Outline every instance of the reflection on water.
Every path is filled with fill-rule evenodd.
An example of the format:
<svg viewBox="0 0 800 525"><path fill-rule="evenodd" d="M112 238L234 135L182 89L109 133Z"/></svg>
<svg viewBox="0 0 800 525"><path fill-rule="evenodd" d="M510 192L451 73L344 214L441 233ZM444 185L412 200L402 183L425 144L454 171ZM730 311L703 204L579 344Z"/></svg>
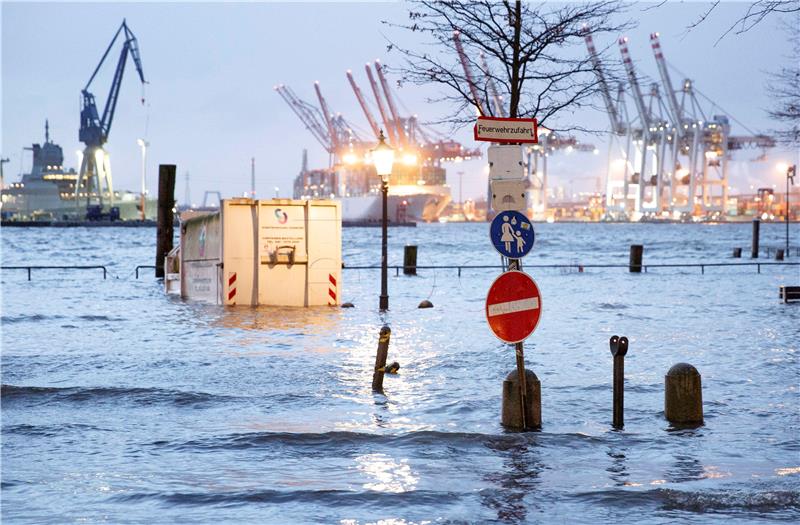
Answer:
<svg viewBox="0 0 800 525"><path fill-rule="evenodd" d="M497 487L497 490L485 491L481 501L483 505L495 511L498 519L502 521L525 521L530 511L537 512L540 508L539 497L536 493L536 489L543 467L539 451L535 442L529 442L526 438L522 438L518 441L499 440L487 442L487 447L502 458L502 468L498 471L486 476L486 481ZM532 496L526 499L528 495Z"/></svg>
<svg viewBox="0 0 800 525"><path fill-rule="evenodd" d="M407 459L396 460L391 457L381 453L373 453L359 456L355 458L356 468L371 480L362 485L365 489L383 492L401 493L414 490L419 479L412 471Z"/></svg>

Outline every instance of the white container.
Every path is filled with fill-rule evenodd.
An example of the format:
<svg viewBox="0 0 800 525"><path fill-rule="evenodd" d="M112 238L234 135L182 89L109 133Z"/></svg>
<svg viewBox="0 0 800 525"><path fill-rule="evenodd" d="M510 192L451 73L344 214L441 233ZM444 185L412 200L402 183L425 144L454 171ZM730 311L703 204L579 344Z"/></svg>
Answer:
<svg viewBox="0 0 800 525"><path fill-rule="evenodd" d="M181 223L180 289L182 298L226 305L320 306L340 304L341 276L341 210L339 202L324 200L296 200L280 199L256 201L251 199L226 199L221 202L221 212L189 218Z"/></svg>

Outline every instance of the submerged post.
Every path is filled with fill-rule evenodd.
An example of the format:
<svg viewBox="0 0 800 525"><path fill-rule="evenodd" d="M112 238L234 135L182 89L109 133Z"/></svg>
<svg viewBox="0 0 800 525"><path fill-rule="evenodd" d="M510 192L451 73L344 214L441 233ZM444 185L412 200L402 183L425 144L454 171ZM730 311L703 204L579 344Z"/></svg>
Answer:
<svg viewBox="0 0 800 525"><path fill-rule="evenodd" d="M759 258L759 241L760 219L754 219L753 222L752 237L751 258Z"/></svg>
<svg viewBox="0 0 800 525"><path fill-rule="evenodd" d="M622 429L624 425L624 358L628 349L628 341L627 337L619 337L615 335L610 338L610 350L613 357L613 417L612 424L615 429Z"/></svg>
<svg viewBox="0 0 800 525"><path fill-rule="evenodd" d="M641 273L642 269L643 249L643 245L631 245L630 248L629 273Z"/></svg>
<svg viewBox="0 0 800 525"><path fill-rule="evenodd" d="M379 342L377 351L374 371L373 376L372 387L373 391L382 392L383 390L383 379L384 377L391 331L388 326L383 326L380 331L379 336Z"/></svg>
<svg viewBox="0 0 800 525"><path fill-rule="evenodd" d="M417 251L418 247L414 245L406 245L404 248L404 266L403 270L405 275L416 275L417 259Z"/></svg>
<svg viewBox="0 0 800 525"><path fill-rule="evenodd" d="M155 273L156 278L164 278L164 271L165 257L173 249L173 242L174 230L173 225L174 221L173 208L175 204L174 191L175 185L176 165L162 165L159 165L159 182L158 199L157 222L157 245L156 250Z"/></svg>
<svg viewBox="0 0 800 525"><path fill-rule="evenodd" d="M670 368L665 378L665 417L669 422L679 424L703 424L702 394L701 377L695 366L685 363L679 363Z"/></svg>
<svg viewBox="0 0 800 525"><path fill-rule="evenodd" d="M525 370L525 402L521 400L520 375L516 369L508 374L503 383L501 418L501 423L505 428L527 430L541 428L541 384L535 373L529 370ZM526 410L521 410L524 405Z"/></svg>

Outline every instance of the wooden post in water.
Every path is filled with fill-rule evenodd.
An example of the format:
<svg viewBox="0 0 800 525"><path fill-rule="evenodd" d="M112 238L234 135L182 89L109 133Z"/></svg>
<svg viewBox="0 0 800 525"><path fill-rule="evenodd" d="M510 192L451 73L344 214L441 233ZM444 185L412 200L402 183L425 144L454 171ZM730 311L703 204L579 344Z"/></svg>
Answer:
<svg viewBox="0 0 800 525"><path fill-rule="evenodd" d="M665 417L669 422L679 424L703 424L702 394L701 377L695 366L685 363L679 363L670 368L665 378Z"/></svg>
<svg viewBox="0 0 800 525"><path fill-rule="evenodd" d="M642 269L643 249L643 245L631 245L630 248L629 273L641 273Z"/></svg>
<svg viewBox="0 0 800 525"><path fill-rule="evenodd" d="M760 219L754 219L753 222L752 237L751 258L759 258L759 241Z"/></svg>
<svg viewBox="0 0 800 525"><path fill-rule="evenodd" d="M156 278L164 278L164 271L165 257L172 250L173 246L174 226L173 228L174 218L173 209L175 204L174 191L175 185L176 169L175 165L162 165L159 165L159 180L158 199L157 222L157 245L156 250L155 273Z"/></svg>
<svg viewBox="0 0 800 525"><path fill-rule="evenodd" d="M417 255L418 247L414 245L406 245L404 248L404 266L403 271L405 275L416 275L417 259Z"/></svg>
<svg viewBox="0 0 800 525"><path fill-rule="evenodd" d="M742 252L742 248L738 247L733 249L733 257L736 258L741 258Z"/></svg>
<svg viewBox="0 0 800 525"><path fill-rule="evenodd" d="M613 357L613 415L612 424L615 429L622 429L624 426L624 356L626 355L628 347L628 341L627 337L619 337L615 335L610 338L610 350Z"/></svg>
<svg viewBox="0 0 800 525"><path fill-rule="evenodd" d="M373 391L379 392L383 392L383 379L384 377L391 331L388 326L383 326L380 331L374 371L373 376L372 387Z"/></svg>
<svg viewBox="0 0 800 525"><path fill-rule="evenodd" d="M533 371L525 370L525 402L521 401L521 392L519 382L520 376L517 370L509 373L503 383L501 418L501 424L506 428L523 430L540 429L542 424L541 413L541 383ZM523 406L527 407L526 411L521 410Z"/></svg>
<svg viewBox="0 0 800 525"><path fill-rule="evenodd" d="M776 249L775 259L776 261L780 261L784 260L784 249Z"/></svg>

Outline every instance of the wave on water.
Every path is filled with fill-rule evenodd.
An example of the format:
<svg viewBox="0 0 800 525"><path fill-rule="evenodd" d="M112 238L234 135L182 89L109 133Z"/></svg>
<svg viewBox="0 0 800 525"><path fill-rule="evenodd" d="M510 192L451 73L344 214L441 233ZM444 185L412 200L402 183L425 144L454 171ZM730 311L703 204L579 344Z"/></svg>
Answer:
<svg viewBox="0 0 800 525"><path fill-rule="evenodd" d="M239 397L198 392L174 390L158 388L93 387L53 387L19 386L3 384L0 388L0 397L4 403L19 402L25 403L29 402L40 404L66 402L82 402L93 403L127 401L140 405L171 404L179 406L188 406L213 403L236 401Z"/></svg>
<svg viewBox="0 0 800 525"><path fill-rule="evenodd" d="M19 314L21 315L13 316L5 315L0 318L0 324L11 324L29 322L38 322L50 320L62 319L65 317L61 315L53 315L33 314L29 315L25 314Z"/></svg>
<svg viewBox="0 0 800 525"><path fill-rule="evenodd" d="M28 436L51 437L59 436L66 432L74 431L78 432L91 431L97 431L106 430L91 425L63 423L65 424L38 425L24 424L11 425L3 427L3 433L7 435L14 434Z"/></svg>
<svg viewBox="0 0 800 525"><path fill-rule="evenodd" d="M347 507L361 505L377 505L381 508L401 506L405 508L410 505L441 505L442 501L456 502L463 496L459 493L446 491L417 490L405 492L359 491L339 490L266 490L256 490L221 492L175 492L171 493L153 492L139 492L113 496L110 501L127 503L145 501L156 501L168 504L198 506L212 505L231 506L259 503L279 504L284 503L318 504L333 507Z"/></svg>
<svg viewBox="0 0 800 525"><path fill-rule="evenodd" d="M577 494L579 499L605 506L619 506L630 507L636 505L660 505L663 510L675 510L699 513L712 512L721 512L728 513L736 511L758 513L789 511L800 511L800 492L788 490L731 490L685 491L667 488L659 488L646 491L617 489Z"/></svg>

